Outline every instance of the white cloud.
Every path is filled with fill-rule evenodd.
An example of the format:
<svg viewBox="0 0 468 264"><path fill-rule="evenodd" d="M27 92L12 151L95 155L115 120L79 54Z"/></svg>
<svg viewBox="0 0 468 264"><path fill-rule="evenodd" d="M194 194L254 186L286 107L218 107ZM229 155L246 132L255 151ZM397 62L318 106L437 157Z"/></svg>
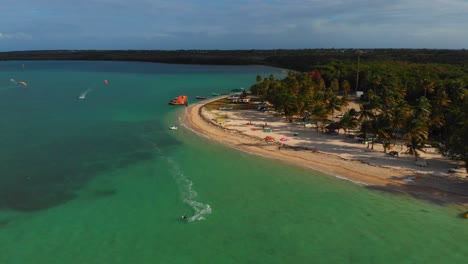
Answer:
<svg viewBox="0 0 468 264"><path fill-rule="evenodd" d="M321 43L334 46L349 47L348 44L371 47L396 47L408 46L425 48L430 43L455 43L455 41L440 42L444 38L454 38L458 47L466 47L468 43L468 31L464 28L468 23L468 1L464 0L287 0L238 0L234 1L216 0L133 0L82 0L78 6L72 1L50 0L3 0L7 3L0 11L2 19L2 27L12 31L0 34L0 39L32 39L30 35L10 32L34 32L35 38L42 45L53 42L60 38L76 45L82 43L87 45L96 41L107 42L111 47L116 40L147 43L147 40L156 40L160 43L183 43L188 47L195 42L208 45L213 42L220 43L238 43L240 37L244 46L253 45L263 46L270 45L280 48L286 48L294 46L321 47Z"/></svg>

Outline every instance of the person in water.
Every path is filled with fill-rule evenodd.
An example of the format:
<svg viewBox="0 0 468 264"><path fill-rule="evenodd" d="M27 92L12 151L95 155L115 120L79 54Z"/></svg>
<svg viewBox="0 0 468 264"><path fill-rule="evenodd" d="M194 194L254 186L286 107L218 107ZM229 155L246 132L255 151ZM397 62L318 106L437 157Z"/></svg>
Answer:
<svg viewBox="0 0 468 264"><path fill-rule="evenodd" d="M187 215L185 213L182 217L182 219L187 219Z"/></svg>

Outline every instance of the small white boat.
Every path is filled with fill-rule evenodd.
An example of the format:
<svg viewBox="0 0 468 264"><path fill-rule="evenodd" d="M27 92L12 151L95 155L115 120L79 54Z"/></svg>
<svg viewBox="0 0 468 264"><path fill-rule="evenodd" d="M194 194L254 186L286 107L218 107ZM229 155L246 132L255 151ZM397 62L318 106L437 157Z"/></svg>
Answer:
<svg viewBox="0 0 468 264"><path fill-rule="evenodd" d="M85 99L87 94L92 90L90 89L87 90L80 94L81 95L77 98L81 99Z"/></svg>
<svg viewBox="0 0 468 264"><path fill-rule="evenodd" d="M168 128L171 130L175 130L179 129L175 126L172 126Z"/></svg>

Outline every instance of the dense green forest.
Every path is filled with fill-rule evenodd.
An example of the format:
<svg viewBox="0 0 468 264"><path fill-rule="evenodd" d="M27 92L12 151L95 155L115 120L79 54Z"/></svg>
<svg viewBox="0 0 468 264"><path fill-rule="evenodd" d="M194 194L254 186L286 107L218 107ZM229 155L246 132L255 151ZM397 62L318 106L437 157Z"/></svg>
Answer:
<svg viewBox="0 0 468 264"><path fill-rule="evenodd" d="M407 151L416 157L426 143L437 146L443 154L464 161L468 173L468 94L467 90L468 78L468 50L392 49L310 49L288 50L175 50L171 51L155 50L59 50L0 52L0 60L79 60L136 61L189 64L232 65L264 65L290 69L286 78L278 79L273 76L266 77L258 76L255 84L251 86L251 91L266 101L270 102L277 111L283 113L290 119L296 115L300 115L318 124L325 122L328 116L347 104L349 97L357 91L362 91L359 110L351 110L344 114L340 121L332 125L346 130L357 129L364 133L375 135L387 151L397 137L406 140Z"/></svg>
<svg viewBox="0 0 468 264"><path fill-rule="evenodd" d="M360 50L352 49L298 49L292 50L278 49L276 50L173 50L169 51L161 50L61 50L27 51L0 52L0 60L102 60L159 62L168 63L226 65L265 65L279 67L299 71L309 71L320 65L326 64L333 60L338 60L346 64L356 64L358 56L364 61L375 61L390 60L417 63L438 63L468 66L468 50L443 50L421 49L364 49Z"/></svg>

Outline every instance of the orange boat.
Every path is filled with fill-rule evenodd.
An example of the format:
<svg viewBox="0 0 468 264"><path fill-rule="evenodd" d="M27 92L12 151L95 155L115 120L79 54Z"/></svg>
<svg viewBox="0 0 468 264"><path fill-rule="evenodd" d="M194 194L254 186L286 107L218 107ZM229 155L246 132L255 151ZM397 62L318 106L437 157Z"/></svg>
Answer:
<svg viewBox="0 0 468 264"><path fill-rule="evenodd" d="M169 104L172 105L188 105L188 97L185 95L180 95L170 101Z"/></svg>

